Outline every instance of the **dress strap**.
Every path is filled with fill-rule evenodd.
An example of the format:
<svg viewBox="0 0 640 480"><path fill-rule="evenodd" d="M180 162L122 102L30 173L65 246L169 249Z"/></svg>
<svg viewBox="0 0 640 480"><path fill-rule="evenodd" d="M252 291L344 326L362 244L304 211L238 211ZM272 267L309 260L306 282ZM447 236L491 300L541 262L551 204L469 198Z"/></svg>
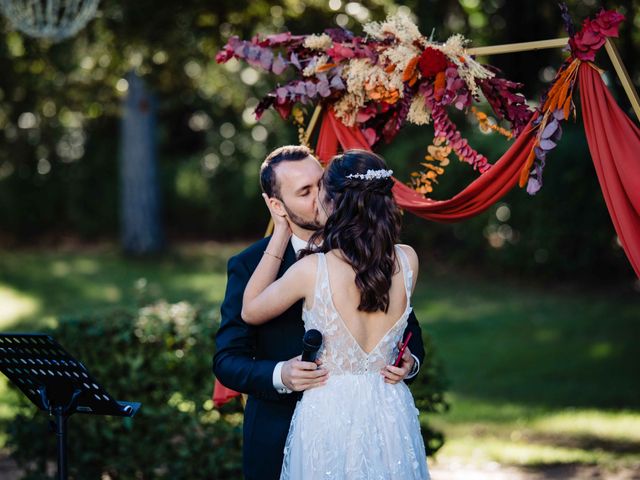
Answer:
<svg viewBox="0 0 640 480"><path fill-rule="evenodd" d="M411 294L413 283L413 272L409 264L409 262L405 252L403 250L399 245L395 245L397 256L400 260L401 265L403 273L403 278L406 292L407 302L410 302Z"/></svg>
<svg viewBox="0 0 640 480"><path fill-rule="evenodd" d="M323 252L319 252L315 254L317 257L317 267L316 282L314 292L314 305L319 301L323 301L325 297L324 293L328 279L328 272L325 254Z"/></svg>

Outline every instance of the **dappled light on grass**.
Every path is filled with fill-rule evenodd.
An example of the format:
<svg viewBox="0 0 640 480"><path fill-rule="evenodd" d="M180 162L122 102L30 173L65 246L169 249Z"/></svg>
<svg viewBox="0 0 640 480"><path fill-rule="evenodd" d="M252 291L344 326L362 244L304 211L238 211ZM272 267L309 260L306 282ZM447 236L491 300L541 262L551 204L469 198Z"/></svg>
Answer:
<svg viewBox="0 0 640 480"><path fill-rule="evenodd" d="M620 411L614 412L598 410L566 410L559 412L542 416L532 423L533 428L542 432L571 435L596 437L612 441L629 442L636 443L637 451L640 452L640 413L631 411Z"/></svg>
<svg viewBox="0 0 640 480"><path fill-rule="evenodd" d="M8 286L4 286L0 284L0 329L4 330L9 327L17 320L23 317L33 315L40 310L40 302L32 296L26 295Z"/></svg>
<svg viewBox="0 0 640 480"><path fill-rule="evenodd" d="M414 302L414 307L426 333L430 334L452 382L452 390L458 394L500 403L513 402L536 407L571 407L640 408L640 386L636 381L636 366L640 361L640 354L635 345L640 331L637 320L640 316L640 303L634 295L586 292L547 292L535 287L513 286L506 281L486 282L453 281L448 276L442 279L433 277L419 283Z"/></svg>
<svg viewBox="0 0 640 480"><path fill-rule="evenodd" d="M607 342L601 342L593 344L589 350L591 357L597 360L600 359L604 359L611 356L614 352L614 348L613 345Z"/></svg>
<svg viewBox="0 0 640 480"><path fill-rule="evenodd" d="M600 464L606 467L618 467L634 465L640 463L640 412L569 409L545 409L510 403L486 402L481 400L453 395L451 399L452 409L447 415L426 415L435 427L444 431L446 440L444 447L437 455L441 460L449 462L456 458L464 459L465 462L478 464L491 461L512 465L531 466L551 465L565 463Z"/></svg>
<svg viewBox="0 0 640 480"><path fill-rule="evenodd" d="M487 436L481 437L470 435L462 437L457 441L445 445L442 450L443 456L469 459L471 463L483 463L487 461L494 461L502 464L538 467L546 465L567 464L598 464L606 468L612 468L620 466L630 466L640 462L640 454L632 454L622 457L613 453L599 449L589 450L555 445L547 439L545 444L534 443L531 438L514 441L509 438L504 439L493 436Z"/></svg>
<svg viewBox="0 0 640 480"><path fill-rule="evenodd" d="M72 258L68 259L62 259L51 261L51 273L54 277L61 278L71 275L75 275L80 274L89 276L100 273L100 263L94 259L90 258Z"/></svg>
<svg viewBox="0 0 640 480"><path fill-rule="evenodd" d="M114 247L84 248L67 251L30 250L7 252L0 250L0 331L32 331L54 326L73 315L94 314L122 307L134 307L162 298L172 302L187 301L217 311L224 294L226 279L226 264L229 256L241 250L243 245L222 245L202 242L194 245L183 245L159 258L138 260L121 256ZM15 416L18 403L16 391L8 388L6 377L0 377L0 423ZM4 429L0 427L0 448L4 447L6 439ZM212 378L204 381L212 384Z"/></svg>
<svg viewBox="0 0 640 480"><path fill-rule="evenodd" d="M429 318L441 318L449 322L465 322L472 321L480 317L494 317L498 314L503 311L503 304L495 299L493 301L480 297L475 297L471 294L463 298L457 298L455 297L446 299L438 298L427 302L429 314Z"/></svg>
<svg viewBox="0 0 640 480"><path fill-rule="evenodd" d="M439 414L422 412L421 416L445 434L445 445L437 455L446 463L459 459L464 463L499 462L505 464L535 466L572 463L601 465L614 468L640 464L640 385L637 381L637 367L640 357L636 344L639 334L640 303L636 295L614 292L544 289L538 286L517 285L500 278L474 279L453 273L426 276L423 269L414 298L414 308L425 333L432 337L436 355L443 363L450 383L448 399L451 405L450 412ZM418 399L422 388L419 377L412 389Z"/></svg>
<svg viewBox="0 0 640 480"><path fill-rule="evenodd" d="M132 259L121 256L115 247L108 246L70 251L34 251L0 252L0 270L3 275L0 279L0 324L3 329L21 329L32 330L54 323L68 315L114 307L126 306L133 307L150 300L162 298L172 302L187 300L202 304L217 304L222 301L226 279L226 263L230 254L241 250L242 246L202 242L196 245L182 245L159 258L147 259Z"/></svg>

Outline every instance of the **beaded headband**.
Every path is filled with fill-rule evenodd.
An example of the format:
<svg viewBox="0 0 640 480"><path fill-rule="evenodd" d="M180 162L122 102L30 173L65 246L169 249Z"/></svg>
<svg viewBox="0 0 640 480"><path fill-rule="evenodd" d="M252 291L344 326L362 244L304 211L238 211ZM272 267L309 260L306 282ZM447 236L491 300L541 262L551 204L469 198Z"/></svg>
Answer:
<svg viewBox="0 0 640 480"><path fill-rule="evenodd" d="M390 170L378 169L380 170L369 170L364 174L350 174L345 177L351 179L355 178L359 179L366 180L382 179L391 177L394 171Z"/></svg>

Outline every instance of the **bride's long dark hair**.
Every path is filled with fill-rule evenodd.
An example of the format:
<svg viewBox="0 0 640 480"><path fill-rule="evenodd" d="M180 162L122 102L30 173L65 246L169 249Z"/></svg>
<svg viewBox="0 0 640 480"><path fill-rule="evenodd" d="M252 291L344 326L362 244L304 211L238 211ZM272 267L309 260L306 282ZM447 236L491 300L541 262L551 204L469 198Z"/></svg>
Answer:
<svg viewBox="0 0 640 480"><path fill-rule="evenodd" d="M319 208L334 208L329 216L324 227L315 233L309 241L309 245L316 245L321 242L319 247L303 251L302 255L339 249L356 274L355 283L361 294L358 310L367 312L388 311L389 305L389 292L396 263L396 257L394 247L399 238L401 219L400 212L391 192L394 183L390 177L373 179L347 178L353 174L365 174L370 170L386 170L387 166L382 158L374 153L362 150L349 150L334 158L326 169L322 179L322 191Z"/></svg>

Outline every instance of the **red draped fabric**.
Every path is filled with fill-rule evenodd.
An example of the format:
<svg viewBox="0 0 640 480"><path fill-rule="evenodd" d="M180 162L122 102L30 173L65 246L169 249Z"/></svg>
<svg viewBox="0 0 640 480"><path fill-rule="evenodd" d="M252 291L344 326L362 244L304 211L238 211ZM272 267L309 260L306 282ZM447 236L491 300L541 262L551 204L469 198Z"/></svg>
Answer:
<svg viewBox="0 0 640 480"><path fill-rule="evenodd" d="M397 203L404 209L420 217L440 222L456 222L476 216L494 204L517 184L520 173L533 146L535 138L535 133L527 126L506 153L486 172L481 175L458 194L447 200L433 200L425 198L406 185L397 180L393 190ZM320 160L325 164L337 153L338 145L345 149L357 148L371 150L364 136L357 127L347 127L335 116L332 110L328 110L324 116L319 135L316 152Z"/></svg>
<svg viewBox="0 0 640 480"><path fill-rule="evenodd" d="M223 405L232 399L242 394L240 393L228 388L216 379L215 382L212 397L213 402L215 407L219 407Z"/></svg>
<svg viewBox="0 0 640 480"><path fill-rule="evenodd" d="M619 107L604 84L598 72L584 62L580 67L579 77L584 124L590 150L604 197L621 244L636 273L640 278L640 153L640 130ZM402 208L423 218L441 222L456 222L475 216L490 207L517 184L520 172L533 145L535 138L534 133L527 127L509 149L492 167L451 199L438 201L425 198L406 185L396 180L393 192L398 203ZM342 149L357 148L371 150L361 130L356 127L347 127L336 118L332 110L328 110L323 118L316 151L320 160L325 164L337 153L339 145Z"/></svg>
<svg viewBox="0 0 640 480"><path fill-rule="evenodd" d="M640 278L640 130L619 107L604 84L598 72L584 62L578 72L583 122L589 147L606 204L622 246L636 273Z"/></svg>

